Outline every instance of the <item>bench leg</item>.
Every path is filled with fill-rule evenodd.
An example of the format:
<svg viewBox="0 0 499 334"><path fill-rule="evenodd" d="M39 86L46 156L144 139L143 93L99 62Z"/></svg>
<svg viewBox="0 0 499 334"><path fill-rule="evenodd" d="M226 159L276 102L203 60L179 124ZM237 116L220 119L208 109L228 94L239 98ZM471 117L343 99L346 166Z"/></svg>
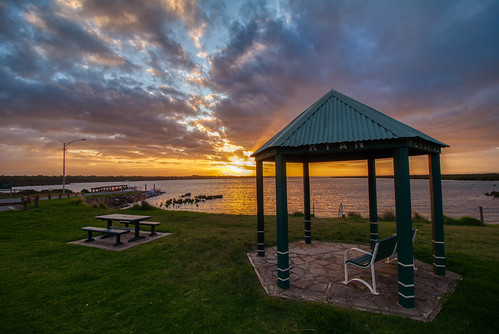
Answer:
<svg viewBox="0 0 499 334"><path fill-rule="evenodd" d="M92 231L87 231L88 232L88 236L87 240L84 241L86 242L91 242L95 240L92 238Z"/></svg>
<svg viewBox="0 0 499 334"><path fill-rule="evenodd" d="M156 235L155 228L155 226L153 225L151 225L151 231L150 236L152 236Z"/></svg>
<svg viewBox="0 0 499 334"><path fill-rule="evenodd" d="M121 236L120 234L116 234L116 243L114 245L115 247L121 245L122 243L120 240L120 236Z"/></svg>

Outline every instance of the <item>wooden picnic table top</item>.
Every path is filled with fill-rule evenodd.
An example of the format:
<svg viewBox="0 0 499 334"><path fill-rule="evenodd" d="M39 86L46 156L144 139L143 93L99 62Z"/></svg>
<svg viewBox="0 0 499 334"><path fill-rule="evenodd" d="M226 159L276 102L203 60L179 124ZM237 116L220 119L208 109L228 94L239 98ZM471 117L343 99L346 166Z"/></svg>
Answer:
<svg viewBox="0 0 499 334"><path fill-rule="evenodd" d="M112 220L127 221L131 222L140 221L152 218L152 216L129 215L123 214L110 214L108 215L98 216L94 217L97 219L106 220Z"/></svg>

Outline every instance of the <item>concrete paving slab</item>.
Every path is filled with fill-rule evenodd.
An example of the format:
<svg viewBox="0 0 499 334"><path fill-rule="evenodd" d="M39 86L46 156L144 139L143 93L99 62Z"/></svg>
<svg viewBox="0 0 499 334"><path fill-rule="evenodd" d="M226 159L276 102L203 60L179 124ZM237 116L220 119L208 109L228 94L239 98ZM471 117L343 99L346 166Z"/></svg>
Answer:
<svg viewBox="0 0 499 334"><path fill-rule="evenodd" d="M256 251L247 254L263 287L267 294L277 297L296 300L305 300L329 303L339 307L386 314L396 315L420 321L430 321L434 319L441 309L441 303L445 296L453 293L457 281L461 276L447 270L445 277L434 275L432 265L415 259L415 287L416 307L411 309L404 308L398 304L398 292L397 261L379 261L375 265L377 288L379 295L373 295L366 286L358 282L352 282L347 285L343 284L344 276L343 264L345 251L350 248L355 247L368 250L370 246L362 245L319 242L313 242L309 245L302 242L289 243L290 258L294 264L290 270L290 289L282 290L277 285L276 247L266 248L266 257L258 257ZM359 277L371 283L370 271L365 269L349 267L349 277Z"/></svg>

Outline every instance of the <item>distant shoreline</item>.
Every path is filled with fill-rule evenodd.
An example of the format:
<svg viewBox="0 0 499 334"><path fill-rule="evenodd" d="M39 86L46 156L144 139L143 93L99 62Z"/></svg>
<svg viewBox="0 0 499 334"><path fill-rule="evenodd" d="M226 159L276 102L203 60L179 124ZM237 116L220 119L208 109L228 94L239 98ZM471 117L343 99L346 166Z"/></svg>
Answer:
<svg viewBox="0 0 499 334"><path fill-rule="evenodd" d="M104 176L66 176L66 184L77 183L115 182L134 181L176 180L214 179L242 179L255 178L255 176L209 176L193 175L191 176ZM30 186L38 186L62 184L62 176L46 176L42 175L30 176L22 175L12 176L0 175L0 182L10 181L13 187ZM482 181L499 181L499 173L489 173L485 174L452 174L442 175L442 180L459 180ZM411 179L428 179L429 175L411 175ZM330 178L368 178L365 176L333 176ZM393 176L377 176L377 178L393 178Z"/></svg>

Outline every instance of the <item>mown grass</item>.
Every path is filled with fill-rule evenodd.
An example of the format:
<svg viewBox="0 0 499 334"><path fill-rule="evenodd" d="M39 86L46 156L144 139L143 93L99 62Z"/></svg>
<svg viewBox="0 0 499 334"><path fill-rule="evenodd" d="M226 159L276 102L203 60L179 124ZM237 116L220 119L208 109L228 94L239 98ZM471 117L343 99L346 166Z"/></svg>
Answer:
<svg viewBox="0 0 499 334"><path fill-rule="evenodd" d="M40 202L40 207L18 212L0 212L0 274L0 333L245 333L367 333L371 332L394 333L417 333L433 331L455 333L499 333L497 313L499 298L497 280L499 276L498 227L445 226L447 269L464 275L455 292L445 303L438 317L432 323L422 323L398 317L343 309L324 304L276 299L266 295L245 255L256 245L256 217L167 211L144 207L126 210L130 214L151 215L155 221L162 221L157 231L174 233L167 237L119 252L67 244L86 237L80 226L101 226L94 216L115 212L102 208L88 208L72 198ZM368 243L369 225L367 220L356 219L314 219L312 236L316 240L343 242ZM415 222L418 233L414 248L416 258L431 263L431 224ZM289 217L289 241L302 239L303 217ZM268 216L266 220L266 245L276 245L275 218ZM395 233L395 223L380 222L380 237Z"/></svg>

